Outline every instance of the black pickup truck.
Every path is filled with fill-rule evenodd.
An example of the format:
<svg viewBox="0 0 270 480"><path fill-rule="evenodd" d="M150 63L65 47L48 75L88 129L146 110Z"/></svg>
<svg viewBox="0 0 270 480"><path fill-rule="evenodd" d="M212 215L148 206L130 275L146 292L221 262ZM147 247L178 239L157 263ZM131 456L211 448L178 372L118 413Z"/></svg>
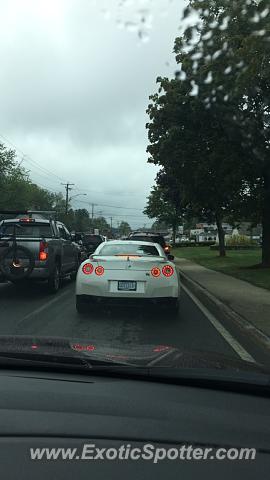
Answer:
<svg viewBox="0 0 270 480"><path fill-rule="evenodd" d="M53 293L57 292L60 286L62 278L69 275L72 279L76 278L77 271L81 261L80 247L73 241L70 233L63 223L52 219L43 218L40 214L35 215L29 212L21 213L20 211L15 218L4 219L0 221L0 281L4 281L8 280L18 284L26 278L46 281L49 291Z"/></svg>

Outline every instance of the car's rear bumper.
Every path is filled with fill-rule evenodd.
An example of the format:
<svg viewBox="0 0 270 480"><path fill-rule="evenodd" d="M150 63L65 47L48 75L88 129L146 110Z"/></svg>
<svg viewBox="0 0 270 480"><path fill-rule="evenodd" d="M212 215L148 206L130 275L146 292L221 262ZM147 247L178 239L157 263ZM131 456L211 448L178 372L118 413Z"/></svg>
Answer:
<svg viewBox="0 0 270 480"><path fill-rule="evenodd" d="M167 297L145 298L133 298L109 297L89 295L77 295L77 299L80 303L91 306L96 306L105 307L109 306L122 307L133 307L138 308L157 307L166 308L175 307L178 301L179 301L179 297Z"/></svg>
<svg viewBox="0 0 270 480"><path fill-rule="evenodd" d="M120 299L136 299L140 300L145 298L152 299L178 297L180 288L178 278L175 276L165 279L161 278L153 279L150 277L146 277L145 272L136 272L135 276L131 275L127 272L123 273L121 270L113 272L113 275L101 276L103 277L82 275L80 271L77 276L76 287L76 294L97 297L102 297ZM136 290L132 291L118 290L118 282L123 280L136 282Z"/></svg>

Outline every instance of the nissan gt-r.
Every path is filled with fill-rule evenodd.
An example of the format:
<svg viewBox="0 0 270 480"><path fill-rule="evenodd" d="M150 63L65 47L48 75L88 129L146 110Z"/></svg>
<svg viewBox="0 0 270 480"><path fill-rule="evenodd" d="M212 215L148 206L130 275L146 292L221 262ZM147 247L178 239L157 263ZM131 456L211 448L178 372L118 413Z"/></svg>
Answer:
<svg viewBox="0 0 270 480"><path fill-rule="evenodd" d="M178 314L180 286L178 273L175 265L172 261L173 257L168 258L165 252L159 244L140 241L123 241L117 240L100 244L93 254L81 264L77 274L76 287L76 307L78 312L82 313L86 311L91 312L91 307L96 306L102 307L107 305L146 306L166 307L168 314Z"/></svg>

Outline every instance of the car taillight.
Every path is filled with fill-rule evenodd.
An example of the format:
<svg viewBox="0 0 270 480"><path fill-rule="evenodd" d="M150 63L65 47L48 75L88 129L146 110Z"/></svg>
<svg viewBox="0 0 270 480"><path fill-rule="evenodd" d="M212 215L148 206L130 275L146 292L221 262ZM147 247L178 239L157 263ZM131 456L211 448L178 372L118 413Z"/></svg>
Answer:
<svg viewBox="0 0 270 480"><path fill-rule="evenodd" d="M99 266L95 268L95 274L99 276L103 275L104 273L104 268L103 266Z"/></svg>
<svg viewBox="0 0 270 480"><path fill-rule="evenodd" d="M87 263L83 265L82 270L84 274L88 275L92 274L92 273L94 269L93 265L91 263Z"/></svg>
<svg viewBox="0 0 270 480"><path fill-rule="evenodd" d="M151 275L154 277L159 277L161 273L160 269L157 267L153 267L151 271Z"/></svg>
<svg viewBox="0 0 270 480"><path fill-rule="evenodd" d="M174 273L174 269L171 265L167 265L163 267L162 272L164 276L169 277L173 275Z"/></svg>
<svg viewBox="0 0 270 480"><path fill-rule="evenodd" d="M40 242L39 255L39 260L42 261L46 261L48 258L48 243L42 241Z"/></svg>

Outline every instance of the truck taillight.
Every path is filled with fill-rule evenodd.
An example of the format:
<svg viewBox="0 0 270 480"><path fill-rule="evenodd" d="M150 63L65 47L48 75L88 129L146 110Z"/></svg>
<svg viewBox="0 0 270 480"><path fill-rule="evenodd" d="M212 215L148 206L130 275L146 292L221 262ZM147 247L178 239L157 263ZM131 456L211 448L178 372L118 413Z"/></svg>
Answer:
<svg viewBox="0 0 270 480"><path fill-rule="evenodd" d="M41 241L40 243L39 254L39 260L42 261L46 261L48 258L48 243L46 242Z"/></svg>
<svg viewBox="0 0 270 480"><path fill-rule="evenodd" d="M34 219L27 217L23 217L25 218L20 218L19 220L20 222L24 222L28 223L31 222L35 222L35 219Z"/></svg>

